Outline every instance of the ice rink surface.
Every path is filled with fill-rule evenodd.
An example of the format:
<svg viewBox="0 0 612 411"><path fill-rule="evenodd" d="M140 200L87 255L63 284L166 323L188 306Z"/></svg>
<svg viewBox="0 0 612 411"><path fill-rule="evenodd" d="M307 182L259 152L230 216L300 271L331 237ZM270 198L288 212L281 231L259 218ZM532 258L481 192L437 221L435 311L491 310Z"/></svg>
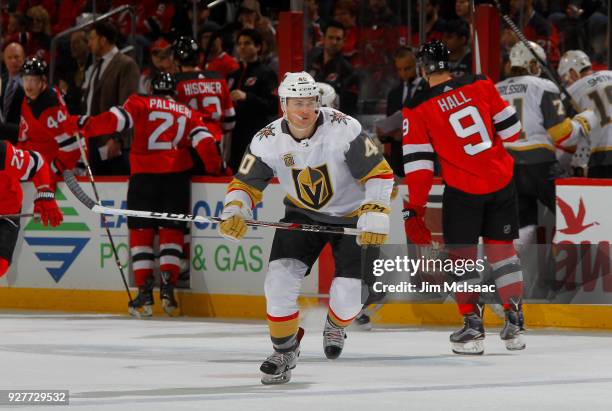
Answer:
<svg viewBox="0 0 612 411"><path fill-rule="evenodd" d="M506 351L495 329L488 330L485 355L477 357L456 356L450 352L448 340L450 329L378 328L370 332L350 332L341 358L334 362L326 360L322 351L323 310L313 310L303 315L306 332L299 363L289 384L278 386L261 386L259 366L272 349L264 322L226 322L186 318L139 320L121 316L17 313L0 313L0 389L69 389L70 407L20 407L16 409L133 410L266 410L377 410L612 410L612 333L578 332L559 330L530 330L526 337L527 349L519 354Z"/></svg>

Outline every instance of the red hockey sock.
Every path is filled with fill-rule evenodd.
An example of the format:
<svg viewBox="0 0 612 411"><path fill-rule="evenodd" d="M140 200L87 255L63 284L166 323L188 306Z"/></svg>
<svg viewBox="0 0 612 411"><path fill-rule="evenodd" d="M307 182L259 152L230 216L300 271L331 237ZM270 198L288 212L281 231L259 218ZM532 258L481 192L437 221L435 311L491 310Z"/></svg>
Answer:
<svg viewBox="0 0 612 411"><path fill-rule="evenodd" d="M153 229L130 229L129 234L132 268L134 273L135 283L137 287L143 286L148 278L152 275L154 266L154 256L153 251L154 235L155 233Z"/></svg>
<svg viewBox="0 0 612 411"><path fill-rule="evenodd" d="M0 258L0 277L4 276L5 274L8 270L9 266L9 262L5 259L1 257Z"/></svg>
<svg viewBox="0 0 612 411"><path fill-rule="evenodd" d="M160 228L159 232L160 238L160 270L171 273L170 281L172 284L176 284L180 273L180 260L182 256L183 244L183 230L179 229Z"/></svg>

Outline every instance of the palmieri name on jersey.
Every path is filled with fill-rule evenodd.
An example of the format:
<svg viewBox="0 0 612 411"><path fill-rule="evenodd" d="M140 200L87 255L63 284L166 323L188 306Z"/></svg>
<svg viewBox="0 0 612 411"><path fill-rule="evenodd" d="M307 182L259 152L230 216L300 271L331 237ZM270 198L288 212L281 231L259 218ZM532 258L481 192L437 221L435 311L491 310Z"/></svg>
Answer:
<svg viewBox="0 0 612 411"><path fill-rule="evenodd" d="M460 91L456 94L452 94L444 97L437 100L437 102L442 112L448 111L465 104L471 101L471 98L466 98L462 91Z"/></svg>
<svg viewBox="0 0 612 411"><path fill-rule="evenodd" d="M161 109L175 112L181 114L185 115L186 117L191 118L193 112L189 108L182 104L166 99L158 98L148 100L150 109Z"/></svg>
<svg viewBox="0 0 612 411"><path fill-rule="evenodd" d="M206 82L197 81L187 82L181 84L185 93L185 95L190 96L202 94L221 94L223 90L220 82L213 82L209 80Z"/></svg>

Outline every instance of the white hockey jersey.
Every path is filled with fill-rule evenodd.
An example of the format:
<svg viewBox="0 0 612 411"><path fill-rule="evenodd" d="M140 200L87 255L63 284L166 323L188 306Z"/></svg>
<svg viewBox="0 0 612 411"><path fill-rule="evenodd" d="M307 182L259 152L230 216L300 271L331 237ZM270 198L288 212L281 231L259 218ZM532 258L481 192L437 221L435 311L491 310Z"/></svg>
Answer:
<svg viewBox="0 0 612 411"><path fill-rule="evenodd" d="M519 76L509 78L500 82L496 86L502 97L515 108L523 127L523 131L517 142L504 144L517 163L528 164L555 161L555 147L559 146L569 149L576 143L571 137L573 133L573 123L566 115L559 93L558 87L552 81L532 76Z"/></svg>
<svg viewBox="0 0 612 411"><path fill-rule="evenodd" d="M568 87L568 91L579 106L580 110L591 109L596 113L600 121L599 123L600 127L594 127L589 134L589 138L591 145L591 156L589 162L589 166L603 165L608 165L612 164L612 71L599 71L584 77L580 79Z"/></svg>
<svg viewBox="0 0 612 411"><path fill-rule="evenodd" d="M334 224L341 224L353 222L357 210L365 200L365 185L368 180L381 179L385 180L385 190L390 194L393 183L392 171L376 144L363 132L360 123L351 117L331 108L321 108L314 133L309 139L297 140L291 135L286 120L278 119L261 130L255 135L246 152L234 178L228 188L226 203L235 199L245 198L243 192L248 193L253 208L261 199L263 190L275 175L286 195L284 202L288 208L303 213L317 221Z"/></svg>

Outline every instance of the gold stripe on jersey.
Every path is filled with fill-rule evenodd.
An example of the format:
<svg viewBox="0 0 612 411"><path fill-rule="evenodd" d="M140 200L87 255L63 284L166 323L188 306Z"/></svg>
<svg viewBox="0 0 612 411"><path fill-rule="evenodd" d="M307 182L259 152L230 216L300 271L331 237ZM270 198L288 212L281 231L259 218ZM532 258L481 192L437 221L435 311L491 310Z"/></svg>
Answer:
<svg viewBox="0 0 612 411"><path fill-rule="evenodd" d="M597 147L592 149L591 152L592 153L603 152L612 151L612 147L608 146L604 147Z"/></svg>
<svg viewBox="0 0 612 411"><path fill-rule="evenodd" d="M258 189L247 184L241 181L234 177L228 186L227 192L235 190L240 190L244 191L248 194L251 199L253 207L260 203L263 197L263 193Z"/></svg>
<svg viewBox="0 0 612 411"><path fill-rule="evenodd" d="M512 151L528 151L543 148L553 152L556 150L551 146L547 144L534 144L532 145L528 145L518 146L510 145L506 146L507 150Z"/></svg>
<svg viewBox="0 0 612 411"><path fill-rule="evenodd" d="M572 133L573 129L573 125L571 119L567 118L565 120L559 123L554 126L547 129L548 134L550 135L552 139L555 144L560 140L568 136Z"/></svg>
<svg viewBox="0 0 612 411"><path fill-rule="evenodd" d="M394 173L387 161L383 159L383 160L378 163L367 175L363 177L359 180L361 184L365 184L365 182L371 178L381 175L386 175Z"/></svg>

